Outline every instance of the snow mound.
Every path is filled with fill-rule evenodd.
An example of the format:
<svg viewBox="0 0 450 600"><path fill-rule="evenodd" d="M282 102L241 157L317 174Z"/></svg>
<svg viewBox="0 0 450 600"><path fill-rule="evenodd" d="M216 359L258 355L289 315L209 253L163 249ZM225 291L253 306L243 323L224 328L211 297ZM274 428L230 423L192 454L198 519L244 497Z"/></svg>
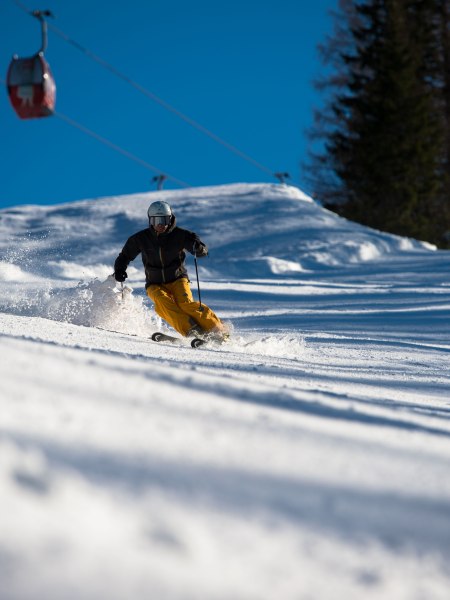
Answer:
<svg viewBox="0 0 450 600"><path fill-rule="evenodd" d="M404 254L430 254L431 247L423 243L375 231L348 221L325 209L296 188L283 185L253 184L236 184L178 191L164 191L76 202L55 206L23 206L0 211L0 281L4 282L0 310L20 315L37 316L81 325L108 327L122 332L144 334L160 323L158 317L143 304L147 301L143 288L144 276L140 257L128 269L129 280L139 291L140 297L131 296L119 304L113 291L114 282L101 282L112 272L115 259L129 236L148 226L146 212L148 205L155 199L169 201L176 215L179 225L196 232L209 245L210 257L200 261L200 275L204 285L213 280L236 282L246 279L285 281L331 270L338 267L386 261ZM190 278L195 281L192 256L188 255L187 262Z"/></svg>
<svg viewBox="0 0 450 600"><path fill-rule="evenodd" d="M425 243L375 231L342 218L320 206L298 189L284 185L254 184L234 184L177 191L164 191L76 202L55 206L24 206L0 211L1 254L8 256L7 261L35 275L53 278L75 279L104 278L111 272L113 262L127 238L137 231L147 227L146 209L153 200L164 200L170 203L178 219L178 225L197 232L209 244L211 260L201 263L207 272L216 277L246 277L250 271L252 277L277 276L281 278L291 274L344 265L386 260L391 254L429 252L435 248ZM11 255L11 248L18 248L17 254Z"/></svg>

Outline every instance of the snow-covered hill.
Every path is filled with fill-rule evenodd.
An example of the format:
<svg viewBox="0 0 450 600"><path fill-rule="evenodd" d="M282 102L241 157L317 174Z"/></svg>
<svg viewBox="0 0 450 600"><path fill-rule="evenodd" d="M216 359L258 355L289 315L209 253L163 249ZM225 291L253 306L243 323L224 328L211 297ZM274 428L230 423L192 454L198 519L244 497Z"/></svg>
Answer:
<svg viewBox="0 0 450 600"><path fill-rule="evenodd" d="M447 598L450 584L450 255L426 244L370 230L335 216L292 187L242 184L175 192L158 192L45 207L31 205L0 211L0 477L0 600L133 598L192 599L439 599ZM210 245L210 257L200 262L202 298L235 328L232 343L221 348L157 345L146 338L161 325L144 293L140 258L129 271L132 294L120 295L109 278L114 260L128 236L146 226L146 208L156 198L170 202L181 225L197 232ZM196 293L195 272L190 261L191 280Z"/></svg>

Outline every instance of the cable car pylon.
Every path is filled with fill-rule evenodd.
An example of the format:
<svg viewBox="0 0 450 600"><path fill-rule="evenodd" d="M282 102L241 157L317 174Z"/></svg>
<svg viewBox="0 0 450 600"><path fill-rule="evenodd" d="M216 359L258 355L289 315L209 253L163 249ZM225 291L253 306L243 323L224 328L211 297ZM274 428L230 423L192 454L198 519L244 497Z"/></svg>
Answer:
<svg viewBox="0 0 450 600"><path fill-rule="evenodd" d="M54 111L56 99L56 86L49 65L43 56L47 46L48 39L46 17L53 17L52 13L48 10L36 10L30 13L41 22L41 48L32 57L20 58L14 55L9 66L7 76L7 83L8 95L12 106L19 118L24 119L30 119L51 116Z"/></svg>

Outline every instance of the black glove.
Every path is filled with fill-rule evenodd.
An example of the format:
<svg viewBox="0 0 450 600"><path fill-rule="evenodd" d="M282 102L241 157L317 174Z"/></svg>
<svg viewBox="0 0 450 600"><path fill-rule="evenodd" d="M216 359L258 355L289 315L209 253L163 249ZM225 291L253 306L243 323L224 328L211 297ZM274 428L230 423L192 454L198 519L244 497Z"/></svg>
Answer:
<svg viewBox="0 0 450 600"><path fill-rule="evenodd" d="M197 241L194 241L193 246L193 252L196 256L201 257L206 256L208 253L206 246L202 243Z"/></svg>
<svg viewBox="0 0 450 600"><path fill-rule="evenodd" d="M123 282L125 281L127 277L127 272L125 271L119 270L114 272L114 276L116 281L119 282Z"/></svg>

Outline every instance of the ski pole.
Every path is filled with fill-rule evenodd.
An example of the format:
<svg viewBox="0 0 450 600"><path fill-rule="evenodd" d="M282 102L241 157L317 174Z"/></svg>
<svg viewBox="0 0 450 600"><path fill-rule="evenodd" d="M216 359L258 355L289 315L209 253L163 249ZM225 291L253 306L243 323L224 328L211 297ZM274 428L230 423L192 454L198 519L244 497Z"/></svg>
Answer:
<svg viewBox="0 0 450 600"><path fill-rule="evenodd" d="M195 251L194 256L194 260L196 273L197 283L198 292L199 302L200 306L199 309L202 313L203 309L201 299L200 286L199 282L198 267L197 258L197 254Z"/></svg>

